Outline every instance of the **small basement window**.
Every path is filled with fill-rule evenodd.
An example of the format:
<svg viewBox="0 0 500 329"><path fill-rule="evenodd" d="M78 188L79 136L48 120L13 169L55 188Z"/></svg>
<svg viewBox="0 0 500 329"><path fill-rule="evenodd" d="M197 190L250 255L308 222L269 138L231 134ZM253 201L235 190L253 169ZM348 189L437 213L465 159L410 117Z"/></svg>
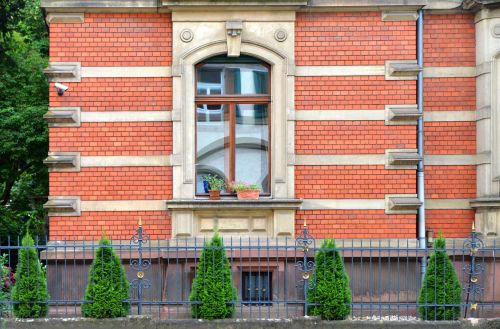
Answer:
<svg viewBox="0 0 500 329"><path fill-rule="evenodd" d="M250 302L259 304L264 303L268 303L272 301L272 273L268 272L242 272L242 281L242 298L243 302Z"/></svg>

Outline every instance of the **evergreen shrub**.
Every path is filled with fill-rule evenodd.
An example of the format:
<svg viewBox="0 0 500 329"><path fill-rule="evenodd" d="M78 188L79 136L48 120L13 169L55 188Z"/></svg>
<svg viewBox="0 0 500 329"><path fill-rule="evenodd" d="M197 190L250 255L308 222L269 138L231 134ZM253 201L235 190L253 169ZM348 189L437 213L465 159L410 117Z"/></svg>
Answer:
<svg viewBox="0 0 500 329"><path fill-rule="evenodd" d="M205 244L201 254L196 273L189 298L193 302L197 302L200 304L192 304L191 309L193 318L209 319L207 320L230 318L233 316L235 309L233 302L236 302L237 298L236 290L233 285L231 269L221 237L216 232L211 241Z"/></svg>
<svg viewBox="0 0 500 329"><path fill-rule="evenodd" d="M130 303L124 300L129 300L129 284L125 270L119 258L114 251L109 240L103 236L99 242L99 246L95 253L93 263L89 271L88 283L86 288L85 297L86 302L82 304L82 314L85 317L98 318L108 318L123 317L128 315L130 310Z"/></svg>
<svg viewBox="0 0 500 329"><path fill-rule="evenodd" d="M433 304L427 306L423 305L419 306L418 310L420 317L424 320L457 320L460 315L460 308L462 289L454 267L446 251L445 237L441 236L436 239L434 252L429 257L426 270L418 299L418 304Z"/></svg>
<svg viewBox="0 0 500 329"><path fill-rule="evenodd" d="M15 284L12 291L12 300L15 302L13 307L15 316L19 318L37 318L46 316L48 312L48 303L49 296L47 288L45 268L39 260L36 248L34 246L34 241L30 234L26 233L22 240L22 249L19 250L19 260L15 275Z"/></svg>
<svg viewBox="0 0 500 329"><path fill-rule="evenodd" d="M342 259L339 252L336 248L334 240L330 239L325 239L317 253L315 259L315 273L311 280L312 285L308 289L308 304L312 304L308 309L310 315L320 316L323 320L344 320L351 312L351 294L348 275L345 271Z"/></svg>

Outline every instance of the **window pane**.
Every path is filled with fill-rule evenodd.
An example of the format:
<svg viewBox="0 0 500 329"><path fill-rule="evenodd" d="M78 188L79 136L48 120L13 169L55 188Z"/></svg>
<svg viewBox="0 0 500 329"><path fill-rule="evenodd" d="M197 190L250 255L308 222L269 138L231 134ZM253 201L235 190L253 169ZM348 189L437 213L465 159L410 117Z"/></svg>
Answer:
<svg viewBox="0 0 500 329"><path fill-rule="evenodd" d="M225 95L243 95L268 94L268 68L260 64L205 64L197 69L197 95Z"/></svg>
<svg viewBox="0 0 500 329"><path fill-rule="evenodd" d="M198 104L196 112L196 126L197 132L196 149L196 194L206 193L202 176L209 174L216 175L228 181L229 179L229 162L230 158L229 153L229 107L226 105L216 105Z"/></svg>
<svg viewBox="0 0 500 329"><path fill-rule="evenodd" d="M268 153L269 132L268 125L268 108L267 104L238 104L236 107L236 115L235 140L236 144L235 157L235 180L251 183L255 183L261 186L261 192L265 193L269 193L268 175L269 174L268 161L269 154Z"/></svg>

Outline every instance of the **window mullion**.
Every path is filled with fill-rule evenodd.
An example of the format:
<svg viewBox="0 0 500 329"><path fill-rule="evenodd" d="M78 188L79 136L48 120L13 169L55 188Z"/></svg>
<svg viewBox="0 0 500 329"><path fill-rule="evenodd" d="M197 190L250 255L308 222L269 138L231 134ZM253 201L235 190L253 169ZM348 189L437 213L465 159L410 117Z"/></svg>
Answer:
<svg viewBox="0 0 500 329"><path fill-rule="evenodd" d="M230 181L231 182L235 181L235 122L236 118L235 113L235 105L236 104L233 103L229 104L230 112L230 124L229 122L230 127L229 131L230 131Z"/></svg>

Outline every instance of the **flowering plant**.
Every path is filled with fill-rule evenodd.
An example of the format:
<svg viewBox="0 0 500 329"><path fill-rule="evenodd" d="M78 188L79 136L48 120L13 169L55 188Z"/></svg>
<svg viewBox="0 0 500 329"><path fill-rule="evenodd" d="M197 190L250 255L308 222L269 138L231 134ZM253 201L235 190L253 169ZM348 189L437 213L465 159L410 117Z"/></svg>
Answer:
<svg viewBox="0 0 500 329"><path fill-rule="evenodd" d="M237 192L251 190L260 190L260 186L258 184L252 183L243 182L239 181L241 182L232 182L230 187L232 191Z"/></svg>

